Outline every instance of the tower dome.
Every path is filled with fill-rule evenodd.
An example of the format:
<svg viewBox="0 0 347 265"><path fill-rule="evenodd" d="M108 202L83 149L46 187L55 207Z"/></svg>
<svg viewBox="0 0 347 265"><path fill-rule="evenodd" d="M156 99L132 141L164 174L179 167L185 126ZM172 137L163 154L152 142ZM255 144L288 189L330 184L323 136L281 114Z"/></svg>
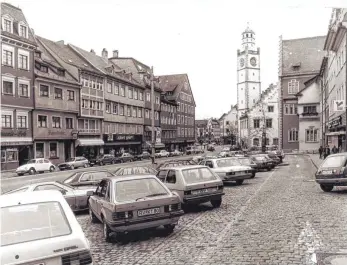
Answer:
<svg viewBox="0 0 347 265"><path fill-rule="evenodd" d="M242 44L243 48L249 47L248 48L250 49L255 48L255 32L249 27L249 23L247 23L247 28L243 31L242 36Z"/></svg>

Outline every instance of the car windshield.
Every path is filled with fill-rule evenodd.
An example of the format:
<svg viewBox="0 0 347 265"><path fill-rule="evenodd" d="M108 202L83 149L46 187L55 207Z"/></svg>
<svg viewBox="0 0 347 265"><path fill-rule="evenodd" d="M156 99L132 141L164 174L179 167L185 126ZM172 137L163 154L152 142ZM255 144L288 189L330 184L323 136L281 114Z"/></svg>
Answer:
<svg viewBox="0 0 347 265"><path fill-rule="evenodd" d="M236 166L240 166L241 164L238 160L234 159L224 159L220 160L217 160L216 163L218 167L225 167Z"/></svg>
<svg viewBox="0 0 347 265"><path fill-rule="evenodd" d="M255 156L254 159L258 161L262 161L267 159L266 158L262 156Z"/></svg>
<svg viewBox="0 0 347 265"><path fill-rule="evenodd" d="M239 161L241 165L250 165L251 164L251 160L247 158L243 158L245 159L241 159L237 160Z"/></svg>
<svg viewBox="0 0 347 265"><path fill-rule="evenodd" d="M321 168L336 167L341 167L345 165L346 161L346 156L328 156L324 162L322 163Z"/></svg>
<svg viewBox="0 0 347 265"><path fill-rule="evenodd" d="M71 176L64 180L64 184L75 182L74 181L77 175L76 173L72 174Z"/></svg>
<svg viewBox="0 0 347 265"><path fill-rule="evenodd" d="M159 194L164 194L164 195L168 194L167 190L163 186L159 180L155 178L144 178L142 179L136 179L120 181L116 182L115 188L116 190L115 195L116 193L116 198L115 198L117 202L131 201L135 201L140 198L150 197Z"/></svg>
<svg viewBox="0 0 347 265"><path fill-rule="evenodd" d="M66 159L66 162L70 162L75 161L75 158L70 158Z"/></svg>
<svg viewBox="0 0 347 265"><path fill-rule="evenodd" d="M32 159L28 161L27 164L35 164L36 163L36 159Z"/></svg>
<svg viewBox="0 0 347 265"><path fill-rule="evenodd" d="M215 180L217 179L215 175L207 168L195 168L191 169L187 169L182 171L182 174L184 179L187 184L191 184L198 183Z"/></svg>
<svg viewBox="0 0 347 265"><path fill-rule="evenodd" d="M1 208L1 246L4 246L45 239L72 234L71 233L71 229L64 212L59 202L43 202L45 203L25 204Z"/></svg>

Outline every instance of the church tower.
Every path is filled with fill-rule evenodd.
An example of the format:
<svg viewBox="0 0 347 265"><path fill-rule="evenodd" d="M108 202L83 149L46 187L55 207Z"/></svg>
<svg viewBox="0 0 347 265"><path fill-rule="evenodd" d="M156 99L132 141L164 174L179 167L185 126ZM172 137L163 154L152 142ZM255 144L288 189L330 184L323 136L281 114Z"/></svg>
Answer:
<svg viewBox="0 0 347 265"><path fill-rule="evenodd" d="M244 113L251 109L260 98L261 94L260 67L260 48L255 48L255 33L247 26L246 30L242 34L242 48L237 51L237 101L239 117Z"/></svg>

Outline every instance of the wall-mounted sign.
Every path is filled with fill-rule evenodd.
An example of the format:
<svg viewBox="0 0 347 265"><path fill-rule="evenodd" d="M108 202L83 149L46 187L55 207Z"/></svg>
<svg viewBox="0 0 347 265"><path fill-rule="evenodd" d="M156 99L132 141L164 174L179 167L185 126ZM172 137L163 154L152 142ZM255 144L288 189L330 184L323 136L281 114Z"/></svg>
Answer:
<svg viewBox="0 0 347 265"><path fill-rule="evenodd" d="M56 131L48 130L48 135L53 136L64 136L65 135L65 131L61 130L63 131Z"/></svg>
<svg viewBox="0 0 347 265"><path fill-rule="evenodd" d="M27 136L27 132L26 130L22 130L16 129L18 130L2 131L1 132L1 136L3 137L7 137L11 136L16 137L23 137Z"/></svg>
<svg viewBox="0 0 347 265"><path fill-rule="evenodd" d="M156 143L161 143L161 128L157 128L156 133Z"/></svg>
<svg viewBox="0 0 347 265"><path fill-rule="evenodd" d="M108 133L107 141L113 141L113 135L111 132L109 135Z"/></svg>
<svg viewBox="0 0 347 265"><path fill-rule="evenodd" d="M334 100L333 103L334 107L334 111L336 112L340 111L344 111L345 109L345 101L343 100Z"/></svg>
<svg viewBox="0 0 347 265"><path fill-rule="evenodd" d="M330 121L329 120L328 127L329 129L342 125L342 116L338 116L340 117L334 119Z"/></svg>
<svg viewBox="0 0 347 265"><path fill-rule="evenodd" d="M77 130L74 130L71 132L72 138L73 139L75 140L78 139L78 131Z"/></svg>
<svg viewBox="0 0 347 265"><path fill-rule="evenodd" d="M134 142L134 141L138 142L142 142L142 135L134 135L116 134L104 134L104 136L103 137L105 142Z"/></svg>

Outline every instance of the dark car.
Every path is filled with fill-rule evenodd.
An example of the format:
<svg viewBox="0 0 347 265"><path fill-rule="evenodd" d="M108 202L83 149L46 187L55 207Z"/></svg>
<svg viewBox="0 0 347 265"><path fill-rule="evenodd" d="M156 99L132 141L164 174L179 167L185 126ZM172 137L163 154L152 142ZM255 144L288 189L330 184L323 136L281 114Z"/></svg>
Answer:
<svg viewBox="0 0 347 265"><path fill-rule="evenodd" d="M263 155L271 159L276 164L274 165L279 165L281 162L280 158L274 153L270 152L266 153L263 153L259 155Z"/></svg>
<svg viewBox="0 0 347 265"><path fill-rule="evenodd" d="M254 155L259 157L260 156L265 158L270 166L271 166L271 169L275 168L277 165L278 163L279 165L279 160L276 156L275 160L274 158L270 158L268 154L264 153L259 154L256 155Z"/></svg>
<svg viewBox="0 0 347 265"><path fill-rule="evenodd" d="M266 157L257 155L253 155L249 157L251 158L251 159L256 165L256 167L255 167L258 171L261 170L265 170L263 169L270 171L273 167L269 160Z"/></svg>
<svg viewBox="0 0 347 265"><path fill-rule="evenodd" d="M169 167L173 167L189 165L197 165L197 163L191 159L185 159L183 160L175 160L167 161L163 163L158 164L156 168L156 170L159 170L160 168Z"/></svg>
<svg viewBox="0 0 347 265"><path fill-rule="evenodd" d="M119 157L118 158L121 163L132 162L135 160L134 156L129 153L124 153Z"/></svg>
<svg viewBox="0 0 347 265"><path fill-rule="evenodd" d="M114 173L114 174L118 176L131 175L139 175L146 174L155 175L157 174L157 170L156 170L150 166L134 166L130 167L122 167L117 169Z"/></svg>
<svg viewBox="0 0 347 265"><path fill-rule="evenodd" d="M95 184L96 186L99 184L100 180L106 177L110 177L115 175L108 171L84 171L82 172L77 172L73 174L64 180L63 183L72 186L79 186L90 185L94 186Z"/></svg>
<svg viewBox="0 0 347 265"><path fill-rule="evenodd" d="M145 151L144 152L140 153L142 154L134 155L134 160L137 160L150 159L151 156L149 152Z"/></svg>
<svg viewBox="0 0 347 265"><path fill-rule="evenodd" d="M337 154L329 155L323 162L317 171L315 175L316 181L324 192L329 192L333 190L334 186L347 186L347 153L339 153Z"/></svg>
<svg viewBox="0 0 347 265"><path fill-rule="evenodd" d="M104 154L104 155L97 156L96 158L92 158L89 160L90 166L99 165L101 166L107 164L113 164L117 162L120 162L112 155L108 154Z"/></svg>
<svg viewBox="0 0 347 265"><path fill-rule="evenodd" d="M207 150L208 151L215 151L215 147L212 145L208 145Z"/></svg>

